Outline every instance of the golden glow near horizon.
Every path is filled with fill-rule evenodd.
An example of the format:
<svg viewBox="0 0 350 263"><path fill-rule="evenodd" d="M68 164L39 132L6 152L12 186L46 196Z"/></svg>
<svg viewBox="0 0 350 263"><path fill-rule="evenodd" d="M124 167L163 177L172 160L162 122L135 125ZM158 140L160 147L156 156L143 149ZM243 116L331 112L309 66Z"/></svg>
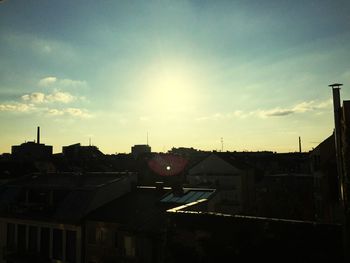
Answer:
<svg viewBox="0 0 350 263"><path fill-rule="evenodd" d="M145 71L147 75L144 84L145 99L144 104L148 106L146 110L150 115L179 114L193 108L196 102L196 76L192 73L190 68L186 64L167 63L161 63L157 64Z"/></svg>

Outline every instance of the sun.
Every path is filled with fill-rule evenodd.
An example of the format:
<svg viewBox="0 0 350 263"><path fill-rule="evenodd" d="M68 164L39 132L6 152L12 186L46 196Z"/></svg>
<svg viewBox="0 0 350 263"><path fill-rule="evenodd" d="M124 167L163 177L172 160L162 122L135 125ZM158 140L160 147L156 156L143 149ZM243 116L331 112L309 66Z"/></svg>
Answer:
<svg viewBox="0 0 350 263"><path fill-rule="evenodd" d="M149 108L155 111L160 111L170 113L179 113L187 111L195 106L196 98L195 94L196 92L196 83L194 74L186 66L172 65L161 65L152 70L152 74L149 75L146 83L147 89L147 95Z"/></svg>

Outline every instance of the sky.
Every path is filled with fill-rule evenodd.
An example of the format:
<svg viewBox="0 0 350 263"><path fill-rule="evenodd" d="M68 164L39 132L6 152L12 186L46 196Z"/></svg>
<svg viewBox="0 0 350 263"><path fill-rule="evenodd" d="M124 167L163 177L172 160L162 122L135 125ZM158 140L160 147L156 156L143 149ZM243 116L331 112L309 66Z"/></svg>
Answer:
<svg viewBox="0 0 350 263"><path fill-rule="evenodd" d="M341 100L350 100L350 0L244 1L171 0L121 1L63 0L59 1L37 0L0 0L0 152L11 152L11 146L35 140L37 126L41 126L41 142L53 146L55 152L61 152L63 146L78 143L88 145L90 141L106 154L130 152L131 145L148 143L155 152L167 151L173 147L192 147L203 150L246 151L259 151L292 152L299 151L297 138L301 137L303 151L309 151L329 136L333 130L332 92L328 85L337 82L343 83Z"/></svg>

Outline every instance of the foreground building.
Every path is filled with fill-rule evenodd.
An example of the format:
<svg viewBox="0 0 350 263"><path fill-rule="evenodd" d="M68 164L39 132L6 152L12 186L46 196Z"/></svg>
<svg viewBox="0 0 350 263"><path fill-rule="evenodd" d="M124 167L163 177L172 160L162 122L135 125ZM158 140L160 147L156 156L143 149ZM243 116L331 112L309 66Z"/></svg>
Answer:
<svg viewBox="0 0 350 263"><path fill-rule="evenodd" d="M0 262L50 262L54 261L63 262L83 262L84 256L84 217L92 211L105 204L129 192L136 183L136 175L129 173L95 173L79 174L63 173L61 174L32 174L21 178L5 185L0 188L0 248Z"/></svg>

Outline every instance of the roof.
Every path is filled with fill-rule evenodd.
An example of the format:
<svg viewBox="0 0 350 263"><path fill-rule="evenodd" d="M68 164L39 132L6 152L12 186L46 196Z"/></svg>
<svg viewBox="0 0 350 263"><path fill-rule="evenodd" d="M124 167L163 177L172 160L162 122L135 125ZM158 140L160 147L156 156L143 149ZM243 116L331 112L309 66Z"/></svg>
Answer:
<svg viewBox="0 0 350 263"><path fill-rule="evenodd" d="M95 221L112 222L117 223L122 225L124 230L141 231L141 232L156 231L160 229L160 226L165 225L165 212L170 206L163 206L159 204L159 200L168 190L166 189L158 190L154 187L138 187L127 194L114 200L90 213L86 218L88 220Z"/></svg>
<svg viewBox="0 0 350 263"><path fill-rule="evenodd" d="M122 229L132 231L148 232L153 231L161 231L161 226L165 226L166 222L165 215L166 210L177 206L180 204L185 204L193 202L192 200L206 199L211 197L215 191L214 189L194 189L192 188L184 189L185 194L179 198L174 196L174 193L168 188L157 189L156 187L149 187L139 186L134 190L123 196L114 200L90 213L85 219L92 221L113 222L122 225Z"/></svg>
<svg viewBox="0 0 350 263"><path fill-rule="evenodd" d="M75 176L71 174L32 175L24 177L4 185L0 186L0 216L5 217L65 223L79 223L89 212L130 191L131 185L134 178L128 173L107 174L92 174Z"/></svg>
<svg viewBox="0 0 350 263"><path fill-rule="evenodd" d="M190 203L195 202L199 200L211 198L210 197L214 194L215 190L213 189L202 189L198 190L192 189L186 189L185 191L184 189L184 194L180 196L178 196L173 193L169 193L164 196L159 202L166 203L186 204Z"/></svg>
<svg viewBox="0 0 350 263"><path fill-rule="evenodd" d="M33 173L27 176L24 176L13 181L9 182L8 186L22 187L33 188L53 188L76 189L81 189L92 190L106 185L117 181L122 177L133 173L125 172L115 172L111 173L105 172L101 172L77 173L65 172L63 173L49 173L43 174L37 173Z"/></svg>

